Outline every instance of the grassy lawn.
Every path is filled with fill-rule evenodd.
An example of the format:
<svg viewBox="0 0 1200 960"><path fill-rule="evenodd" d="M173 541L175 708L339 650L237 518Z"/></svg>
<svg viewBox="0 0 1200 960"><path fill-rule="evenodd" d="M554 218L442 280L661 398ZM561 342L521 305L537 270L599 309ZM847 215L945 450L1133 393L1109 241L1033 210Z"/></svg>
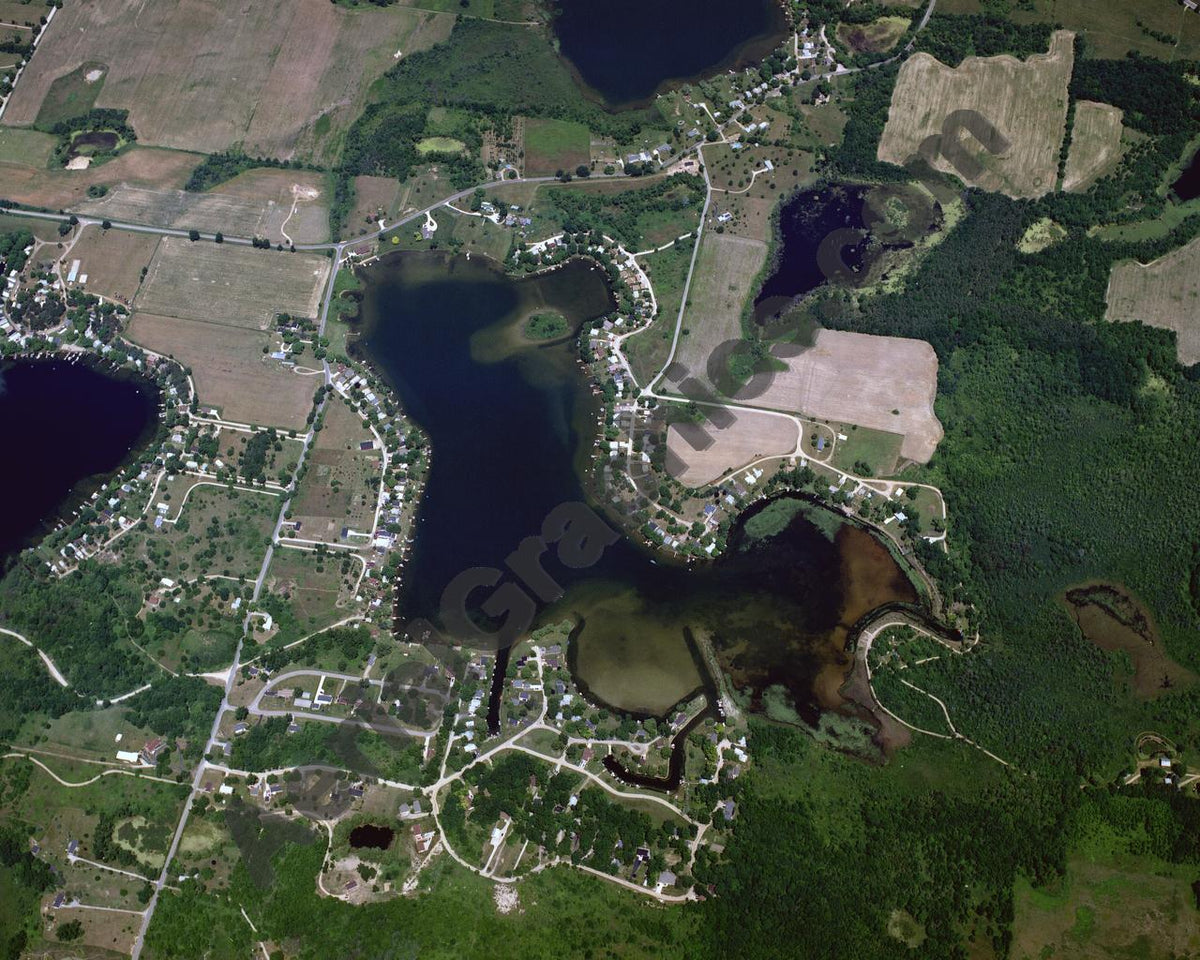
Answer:
<svg viewBox="0 0 1200 960"><path fill-rule="evenodd" d="M903 439L902 435L854 425L839 425L838 431L846 436L847 440L838 440L834 452L833 465L843 470L859 474L858 464L863 463L869 465L872 475L887 476L894 474Z"/></svg>

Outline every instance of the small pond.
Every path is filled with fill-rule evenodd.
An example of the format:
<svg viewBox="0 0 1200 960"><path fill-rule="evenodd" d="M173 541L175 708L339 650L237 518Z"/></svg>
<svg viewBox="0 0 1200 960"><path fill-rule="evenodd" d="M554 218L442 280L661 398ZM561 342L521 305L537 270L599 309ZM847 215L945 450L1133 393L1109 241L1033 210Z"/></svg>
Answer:
<svg viewBox="0 0 1200 960"><path fill-rule="evenodd" d="M349 845L355 849L363 849L367 848L385 850L390 847L394 839L395 831L389 827L373 824L362 824L352 829L349 835Z"/></svg>
<svg viewBox="0 0 1200 960"><path fill-rule="evenodd" d="M115 150L119 142L119 138L116 133L109 131L91 131L76 135L72 141L68 157L83 156L90 156Z"/></svg>
<svg viewBox="0 0 1200 960"><path fill-rule="evenodd" d="M1200 150L1197 150L1180 176L1171 186L1171 190L1181 202L1186 202L1200 197Z"/></svg>

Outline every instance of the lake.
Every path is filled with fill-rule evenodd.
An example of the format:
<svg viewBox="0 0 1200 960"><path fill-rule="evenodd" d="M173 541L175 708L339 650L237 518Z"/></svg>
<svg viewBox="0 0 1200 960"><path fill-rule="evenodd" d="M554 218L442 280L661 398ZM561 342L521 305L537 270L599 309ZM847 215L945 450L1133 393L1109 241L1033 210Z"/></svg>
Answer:
<svg viewBox="0 0 1200 960"><path fill-rule="evenodd" d="M788 23L779 0L609 0L603 4L587 0L556 0L553 26L561 54L572 67L578 79L610 107L642 105L671 81L691 80L756 63L775 50L788 37Z"/></svg>
<svg viewBox="0 0 1200 960"><path fill-rule="evenodd" d="M485 262L429 253L399 253L366 270L360 346L388 379L408 412L425 429L432 447L432 466L397 611L402 618L437 618L440 594L455 576L475 565L503 569L505 559L560 503L586 500L584 483L600 408L571 342L532 347L519 336L525 316L551 307L575 325L612 310L603 274L580 260L538 278L511 280ZM859 617L885 602L916 602L916 592L887 550L874 536L815 505L797 500L774 523L753 523L766 507L753 508L732 532L728 553L713 562L688 567L657 558L623 537L606 549L597 564L574 570L547 553L542 564L566 595L539 610L537 623L577 622L568 655L580 685L591 699L633 714L662 716L702 687L702 670L684 637L689 628L710 642L735 683L757 705L770 688L783 691L798 715L809 719L841 703L837 692L848 665L843 644ZM480 589L477 604L490 595Z"/></svg>
<svg viewBox="0 0 1200 960"><path fill-rule="evenodd" d="M62 360L0 361L0 444L6 469L0 470L0 500L7 508L0 512L0 562L42 536L68 507L87 495L151 439L157 424L157 392L148 382L107 374L85 363L72 363Z"/></svg>

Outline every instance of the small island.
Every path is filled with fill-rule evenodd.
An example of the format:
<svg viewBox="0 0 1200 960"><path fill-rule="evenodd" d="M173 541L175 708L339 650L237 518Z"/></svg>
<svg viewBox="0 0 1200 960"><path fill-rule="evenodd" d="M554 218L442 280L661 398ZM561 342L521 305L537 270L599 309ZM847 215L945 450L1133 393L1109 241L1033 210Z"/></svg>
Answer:
<svg viewBox="0 0 1200 960"><path fill-rule="evenodd" d="M565 316L555 311L543 311L533 314L527 318L522 329L524 338L533 341L548 341L558 339L568 334L571 326Z"/></svg>

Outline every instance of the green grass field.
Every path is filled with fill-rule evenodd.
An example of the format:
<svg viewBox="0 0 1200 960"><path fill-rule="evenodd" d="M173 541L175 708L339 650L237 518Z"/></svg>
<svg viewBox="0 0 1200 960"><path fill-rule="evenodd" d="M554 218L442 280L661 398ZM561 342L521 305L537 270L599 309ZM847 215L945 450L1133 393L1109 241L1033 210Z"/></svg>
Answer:
<svg viewBox="0 0 1200 960"><path fill-rule="evenodd" d="M85 115L92 109L103 86L107 69L106 65L96 62L86 62L71 72L55 79L47 93L38 112L37 125L43 128L48 128L59 122ZM86 79L89 74L101 70L103 75L91 82Z"/></svg>
<svg viewBox="0 0 1200 960"><path fill-rule="evenodd" d="M30 129L0 127L0 163L7 163L38 168L45 168L57 142L55 136Z"/></svg>
<svg viewBox="0 0 1200 960"><path fill-rule="evenodd" d="M580 123L553 119L529 119L525 129L525 171L527 176L551 175L560 170L574 171L577 166L588 163L590 159L590 133L587 127Z"/></svg>
<svg viewBox="0 0 1200 960"><path fill-rule="evenodd" d="M416 145L417 151L423 155L438 153L462 153L465 149L465 144L460 140L446 136L435 136L422 139Z"/></svg>

